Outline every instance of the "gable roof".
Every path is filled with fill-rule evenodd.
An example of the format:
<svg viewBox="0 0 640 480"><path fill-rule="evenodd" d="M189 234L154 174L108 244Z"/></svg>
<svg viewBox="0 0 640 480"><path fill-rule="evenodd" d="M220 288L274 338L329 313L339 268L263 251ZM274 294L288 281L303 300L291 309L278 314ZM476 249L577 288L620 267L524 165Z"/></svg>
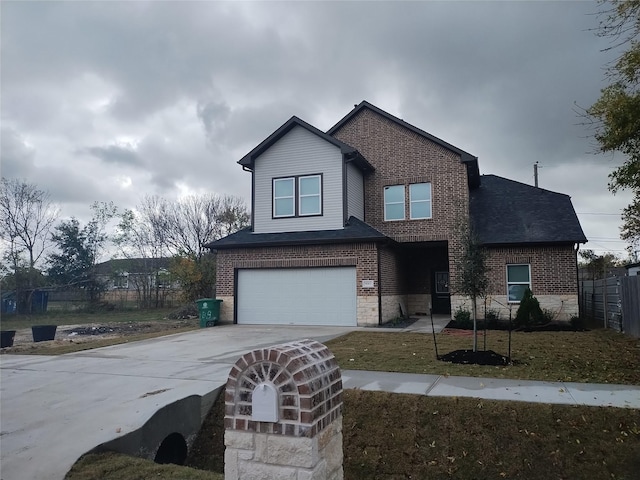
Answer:
<svg viewBox="0 0 640 480"><path fill-rule="evenodd" d="M396 117L368 102L364 100L359 104L356 107L326 132L329 135L333 135L363 109L368 109L387 119L396 123L442 147L457 154L461 157L461 162L465 164L467 169L467 174L469 187L476 187L480 181L480 177L478 163L478 158L459 148L412 125L397 117Z"/></svg>
<svg viewBox="0 0 640 480"><path fill-rule="evenodd" d="M583 232L569 196L525 184L494 175L483 175L481 185L470 192L470 214L471 224L481 244L488 245L568 243L586 243L587 240Z"/></svg>
<svg viewBox="0 0 640 480"><path fill-rule="evenodd" d="M334 230L270 233L252 233L251 228L248 227L228 236L205 245L205 247L213 250L285 245L305 245L341 243L392 241L385 235L352 215L343 229Z"/></svg>
<svg viewBox="0 0 640 480"><path fill-rule="evenodd" d="M147 273L156 271L162 269L168 269L172 258L164 257L159 258L134 258L112 259L95 265L95 270L96 274L109 275L122 272L133 273Z"/></svg>
<svg viewBox="0 0 640 480"><path fill-rule="evenodd" d="M253 170L255 161L258 157L296 126L301 127L339 148L344 157L353 162L364 171L374 171L373 167L356 149L337 139L325 133L308 123L295 116L293 116L284 124L237 162L248 170Z"/></svg>

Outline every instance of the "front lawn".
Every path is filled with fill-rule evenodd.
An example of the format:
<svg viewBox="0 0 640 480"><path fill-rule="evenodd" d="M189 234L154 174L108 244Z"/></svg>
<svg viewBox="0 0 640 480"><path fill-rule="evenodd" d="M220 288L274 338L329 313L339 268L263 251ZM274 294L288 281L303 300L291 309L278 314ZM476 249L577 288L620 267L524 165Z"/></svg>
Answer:
<svg viewBox="0 0 640 480"><path fill-rule="evenodd" d="M386 334L380 331L356 331L325 343L336 357L341 368L346 369L485 377L554 381L625 384L640 385L640 339L635 339L613 331L600 329L584 332L513 332L511 357L514 363L508 366L488 366L453 364L436 360L433 335L413 333L402 333ZM442 332L436 335L439 355L455 350L472 348L472 338L462 330ZM508 355L508 331L489 331L487 337L487 348L503 355ZM479 348L483 347L483 340L481 336L478 341Z"/></svg>

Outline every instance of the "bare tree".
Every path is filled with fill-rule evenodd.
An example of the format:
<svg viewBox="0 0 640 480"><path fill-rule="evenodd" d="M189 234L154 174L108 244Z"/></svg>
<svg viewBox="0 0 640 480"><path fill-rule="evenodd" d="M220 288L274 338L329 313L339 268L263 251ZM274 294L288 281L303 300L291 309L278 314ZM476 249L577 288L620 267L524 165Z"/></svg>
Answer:
<svg viewBox="0 0 640 480"><path fill-rule="evenodd" d="M120 245L127 247L130 255L133 251L141 258L159 258L163 256L170 256L174 259L171 270L181 285L186 299L191 300L199 297L212 295L215 281L215 262L204 245L211 241L218 239L248 225L249 215L243 201L239 197L209 194L187 197L174 203L157 196L145 197L135 211L130 211L121 217L120 234Z"/></svg>
<svg viewBox="0 0 640 480"><path fill-rule="evenodd" d="M53 205L47 192L38 189L36 185L15 179L8 179L3 177L0 186L0 235L8 250L6 256L11 259L15 273L18 269L22 255L27 254L28 276L27 287L29 291L33 291L35 279L35 266L48 246L50 231L58 215L58 209ZM29 310L31 302L27 302Z"/></svg>

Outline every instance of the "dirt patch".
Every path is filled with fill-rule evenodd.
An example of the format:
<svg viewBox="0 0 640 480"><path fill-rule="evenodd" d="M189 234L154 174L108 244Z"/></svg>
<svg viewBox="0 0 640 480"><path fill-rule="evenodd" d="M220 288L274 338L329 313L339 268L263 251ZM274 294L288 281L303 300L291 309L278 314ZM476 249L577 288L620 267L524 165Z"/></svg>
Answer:
<svg viewBox="0 0 640 480"><path fill-rule="evenodd" d="M58 325L54 340L34 343L31 328L17 330L12 347L3 348L1 353L34 353L33 350L48 349L54 350L67 347L71 344L87 344L96 343L96 347L102 341L110 339L137 337L148 334L169 334L199 327L199 319L179 319L177 320L167 320L143 322L119 322L81 325ZM85 347L91 348L90 344Z"/></svg>

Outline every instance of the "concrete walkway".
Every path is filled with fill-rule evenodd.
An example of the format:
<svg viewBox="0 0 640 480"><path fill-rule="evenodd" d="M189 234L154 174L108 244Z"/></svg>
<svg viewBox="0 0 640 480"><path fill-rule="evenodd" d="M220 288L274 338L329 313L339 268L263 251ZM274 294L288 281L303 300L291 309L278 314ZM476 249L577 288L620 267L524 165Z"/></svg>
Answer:
<svg viewBox="0 0 640 480"><path fill-rule="evenodd" d="M477 377L445 376L349 370L342 370L343 388L398 393L415 394L439 397L469 397L492 400L503 400L553 404L559 404L614 407L640 409L640 386L536 381L501 379Z"/></svg>
<svg viewBox="0 0 640 480"><path fill-rule="evenodd" d="M322 342L355 330L365 330L391 334L401 331L432 333L430 319L423 318L404 329L370 329L338 327L256 326L223 325L212 328L58 356L3 355L0 359L1 374L0 393L0 480L61 479L80 456L98 446L139 431L160 410L188 398L200 398L198 405L204 412L211 403L212 392L225 385L230 368L243 353L254 349L309 337ZM515 381L461 377L447 377L344 370L343 375L344 387L439 396L469 396L483 398L640 408L640 387L627 386ZM434 319L436 332L446 325L445 320Z"/></svg>

